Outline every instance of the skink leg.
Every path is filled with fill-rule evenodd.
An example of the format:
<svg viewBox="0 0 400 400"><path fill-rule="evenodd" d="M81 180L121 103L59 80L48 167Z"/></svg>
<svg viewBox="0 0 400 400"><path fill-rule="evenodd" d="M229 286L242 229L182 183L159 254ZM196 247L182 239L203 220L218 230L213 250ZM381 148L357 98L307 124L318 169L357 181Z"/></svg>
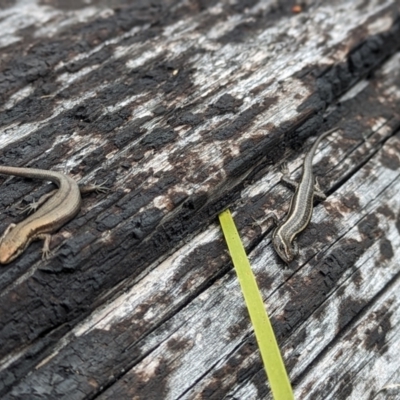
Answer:
<svg viewBox="0 0 400 400"><path fill-rule="evenodd" d="M107 181L107 180L102 183L98 185L97 185L95 181L93 184L91 184L79 186L80 191L82 194L91 193L89 192L105 193L109 191L111 189L104 186Z"/></svg>
<svg viewBox="0 0 400 400"><path fill-rule="evenodd" d="M16 225L15 223L11 223L6 229L3 234L0 238L0 244L3 240L5 236L6 237L8 234Z"/></svg>
<svg viewBox="0 0 400 400"><path fill-rule="evenodd" d="M277 215L273 212L271 212L267 214L266 217L265 221L267 222L271 219L273 220L273 224L271 224L277 226L279 221Z"/></svg>
<svg viewBox="0 0 400 400"><path fill-rule="evenodd" d="M38 239L43 240L44 240L44 242L42 250L42 259L45 260L49 259L52 254L51 250L50 249L51 235L49 234L41 234L37 236Z"/></svg>
<svg viewBox="0 0 400 400"><path fill-rule="evenodd" d="M26 213L30 214L30 213L34 212L42 205L59 190L57 189L56 189L52 191L40 197L40 198L37 202L35 201L29 204L25 207L21 209L21 213Z"/></svg>
<svg viewBox="0 0 400 400"><path fill-rule="evenodd" d="M318 200L322 201L326 200L326 196L322 191L319 184L317 177L315 180L314 191L314 197Z"/></svg>
<svg viewBox="0 0 400 400"><path fill-rule="evenodd" d="M290 173L288 168L287 163L282 163L280 167L280 169L283 175L282 174L281 181L283 182L288 186L294 190L296 190L298 186L298 183L294 181L290 178Z"/></svg>
<svg viewBox="0 0 400 400"><path fill-rule="evenodd" d="M291 250L293 255L296 256L298 255L299 251L299 250L297 242L293 241L295 242L292 242L292 250Z"/></svg>

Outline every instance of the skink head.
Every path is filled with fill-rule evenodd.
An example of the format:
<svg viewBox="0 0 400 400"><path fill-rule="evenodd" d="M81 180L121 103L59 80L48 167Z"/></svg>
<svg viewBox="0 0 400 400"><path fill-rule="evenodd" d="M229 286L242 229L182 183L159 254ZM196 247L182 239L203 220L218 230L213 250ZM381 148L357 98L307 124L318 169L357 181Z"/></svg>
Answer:
<svg viewBox="0 0 400 400"><path fill-rule="evenodd" d="M273 239L273 245L276 251L282 260L286 263L290 263L298 253L297 246L291 246L290 242L287 241L283 239L280 235L276 235Z"/></svg>

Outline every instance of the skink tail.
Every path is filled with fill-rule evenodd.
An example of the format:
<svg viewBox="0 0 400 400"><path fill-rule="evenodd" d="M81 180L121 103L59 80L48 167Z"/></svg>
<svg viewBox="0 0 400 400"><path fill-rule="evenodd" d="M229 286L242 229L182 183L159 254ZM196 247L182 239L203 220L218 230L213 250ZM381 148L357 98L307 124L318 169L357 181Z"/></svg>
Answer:
<svg viewBox="0 0 400 400"><path fill-rule="evenodd" d="M338 129L339 128L335 127L325 132L318 137L315 141L313 145L310 150L306 156L305 163L311 164L316 150L320 142L325 138Z"/></svg>

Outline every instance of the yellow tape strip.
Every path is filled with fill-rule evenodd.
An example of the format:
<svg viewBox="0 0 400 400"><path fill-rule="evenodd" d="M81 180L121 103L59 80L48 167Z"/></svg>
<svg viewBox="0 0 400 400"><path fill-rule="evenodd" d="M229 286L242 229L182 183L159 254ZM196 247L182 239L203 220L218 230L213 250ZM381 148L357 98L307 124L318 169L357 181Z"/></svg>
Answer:
<svg viewBox="0 0 400 400"><path fill-rule="evenodd" d="M229 209L219 214L219 218L228 247L240 284L241 288L254 330L260 351L265 370L269 381L273 396L275 400L290 400L294 399L291 386L280 352L278 345L259 290L242 243Z"/></svg>

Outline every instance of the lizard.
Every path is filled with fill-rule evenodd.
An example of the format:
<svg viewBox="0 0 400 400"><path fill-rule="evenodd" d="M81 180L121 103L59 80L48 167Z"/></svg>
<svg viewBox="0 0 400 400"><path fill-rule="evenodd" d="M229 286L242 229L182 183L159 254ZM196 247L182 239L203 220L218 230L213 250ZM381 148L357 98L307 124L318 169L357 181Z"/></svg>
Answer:
<svg viewBox="0 0 400 400"><path fill-rule="evenodd" d="M306 155L303 164L303 171L299 184L289 178L289 171L285 163L282 169L283 175L280 181L282 181L296 190L291 200L288 213L282 222L279 225L277 215L272 212L267 215L267 219L272 219L277 228L273 231L272 240L273 245L280 258L286 263L290 263L298 253L298 246L295 240L296 236L306 228L310 221L312 214L314 197L321 201L326 199L326 197L319 187L318 182L315 183L312 167L312 163L315 152L320 142L331 133L338 129L334 128L327 131L317 138L309 151Z"/></svg>
<svg viewBox="0 0 400 400"><path fill-rule="evenodd" d="M18 224L12 223L8 226L0 239L0 264L8 264L22 254L32 241L37 240L44 240L44 244L42 250L42 259L48 259L51 254L50 248L51 234L77 215L81 207L82 201L80 194L95 190L102 191L108 190L101 185L91 185L84 187L79 187L78 183L70 177L62 173L54 171L31 168L23 168L7 166L0 166L0 174L11 175L29 178L35 178L50 181L56 184L58 188L44 195L37 201L25 208L34 213Z"/></svg>

